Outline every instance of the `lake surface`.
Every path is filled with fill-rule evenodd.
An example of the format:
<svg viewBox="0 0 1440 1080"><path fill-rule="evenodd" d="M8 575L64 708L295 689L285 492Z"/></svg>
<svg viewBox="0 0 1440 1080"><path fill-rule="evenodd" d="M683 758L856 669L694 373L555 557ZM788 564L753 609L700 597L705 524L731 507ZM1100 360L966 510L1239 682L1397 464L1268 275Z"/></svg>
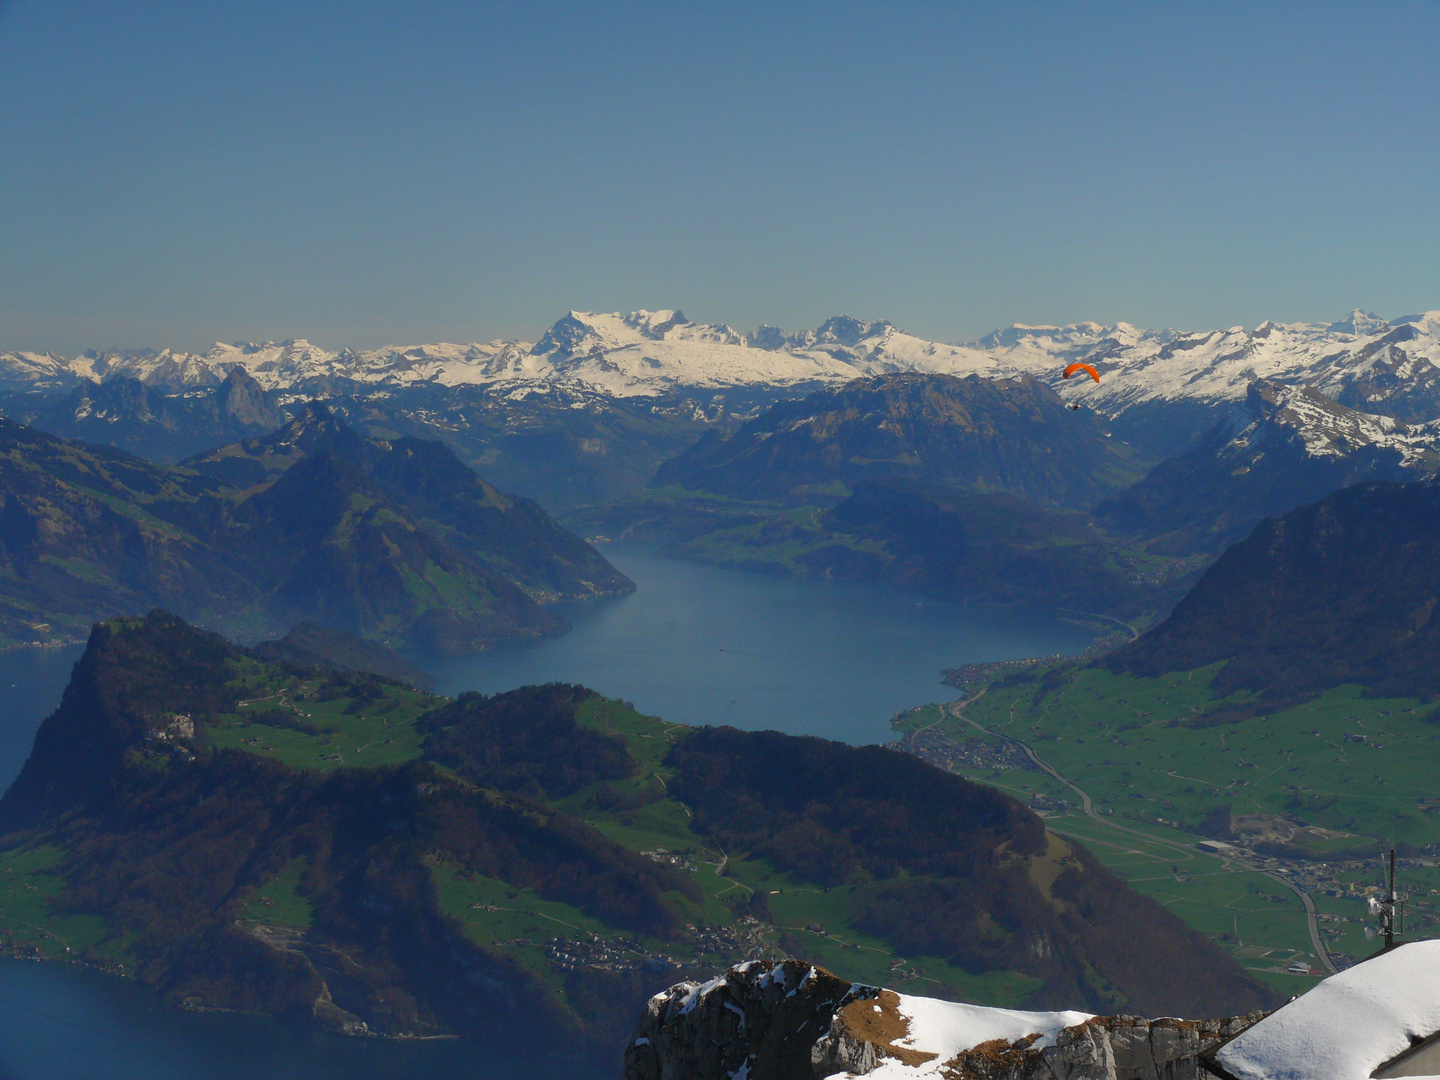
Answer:
<svg viewBox="0 0 1440 1080"><path fill-rule="evenodd" d="M190 1013L166 1005L146 989L128 981L49 964L0 959L0 1080L433 1080L439 1076L503 1080L600 1080L601 1074L571 1067L544 1067L500 1058L459 1040L401 1042L347 1038L258 1017Z"/></svg>
<svg viewBox="0 0 1440 1080"><path fill-rule="evenodd" d="M1083 651L1091 639L1079 628L1057 620L995 615L858 584L775 577L680 561L637 547L604 544L599 550L640 587L630 596L567 609L575 629L561 637L461 658L412 657L448 696L470 688L490 693L532 683L571 681L632 702L643 711L685 724L720 724L822 736L857 744L890 741L889 719L901 709L957 696L940 682L940 670L965 663Z"/></svg>
<svg viewBox="0 0 1440 1080"><path fill-rule="evenodd" d="M603 553L640 586L636 594L567 610L575 629L563 637L466 658L414 657L447 695L470 689L493 692L535 682L578 682L676 722L776 729L861 743L889 741L888 718L903 708L954 696L939 680L939 669L970 662L1078 651L1088 643L1086 634L1064 623L987 615L865 586L767 577L673 560L639 548L611 545ZM134 983L53 965L0 960L0 1080L340 1080L418 1080L448 1075L507 1080L589 1080L594 1075L567 1065L549 1068L503 1059L458 1040L409 1043L349 1039L269 1020L222 1014L192 1014L166 1006ZM0 653L0 786L8 785L26 759L38 722L56 706L81 647Z"/></svg>

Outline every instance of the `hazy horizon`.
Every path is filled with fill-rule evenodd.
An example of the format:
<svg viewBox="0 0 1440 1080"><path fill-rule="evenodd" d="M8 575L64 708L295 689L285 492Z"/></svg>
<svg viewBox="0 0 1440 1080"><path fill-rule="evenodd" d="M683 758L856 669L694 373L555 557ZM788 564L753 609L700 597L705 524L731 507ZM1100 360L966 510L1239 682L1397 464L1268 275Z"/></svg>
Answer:
<svg viewBox="0 0 1440 1080"><path fill-rule="evenodd" d="M75 357L86 352L109 353L137 353L171 351L203 354L215 346L272 345L301 340L333 353L346 349L361 350L443 344L457 345L488 344L496 341L534 343L559 319L577 309L569 308L548 323L516 336L464 339L444 339L434 336L392 341L377 341L360 344L347 340L322 340L312 335L300 334L293 337L268 336L226 341L217 337L206 341L91 344L78 349L15 348L0 340L0 351L48 352ZM869 322L887 321L905 333L915 333L912 329L880 314L837 311L806 326L779 326L786 334L816 329L831 317L851 316ZM1170 330L1182 333L1227 329L1238 326L1251 330L1262 324L1219 323L1212 326L1147 326L1122 318L1103 325L1127 323L1143 330ZM936 342L953 345L975 344L987 334L1018 325L1040 328L1100 322L1093 319L1080 319L1068 324L1054 324L1022 319L1014 323L993 326L971 339ZM1330 317L1282 320L1291 325L1327 326L1363 308L1353 307ZM1386 321L1440 309L1438 300L1434 307L1395 313L1366 311ZM724 320L712 319L677 308L691 324L721 324ZM630 314L634 312L663 310L658 308L631 307L613 312L597 311L589 314ZM751 333L761 327L725 324L742 335Z"/></svg>
<svg viewBox="0 0 1440 1080"><path fill-rule="evenodd" d="M932 341L963 342L1010 323L1116 322L1190 328L1336 319L1356 306L1393 316L1436 305L1440 284L1432 183L1440 161L1440 77L1424 50L1440 26L1435 4L1216 6L1198 10L1128 4L1015 10L985 5L738 5L710 11L659 5L253 5L228 9L162 2L122 6L21 1L0 5L0 347L75 353L91 347L206 347L210 342L296 338L363 348L402 342L533 338L567 307L603 311L676 307L703 321L807 328L838 312L886 319Z"/></svg>

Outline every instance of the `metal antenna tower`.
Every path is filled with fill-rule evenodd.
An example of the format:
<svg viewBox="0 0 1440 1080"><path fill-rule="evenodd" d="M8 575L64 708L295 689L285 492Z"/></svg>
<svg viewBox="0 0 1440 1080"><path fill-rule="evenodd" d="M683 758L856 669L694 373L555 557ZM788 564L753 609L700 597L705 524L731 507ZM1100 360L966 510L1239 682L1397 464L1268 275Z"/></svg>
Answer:
<svg viewBox="0 0 1440 1080"><path fill-rule="evenodd" d="M1403 934L1404 901L1397 899L1395 887L1396 853L1393 847L1388 854L1388 867L1387 890L1383 899L1371 899L1370 906L1371 914L1376 916L1379 923L1385 950L1395 945L1396 933Z"/></svg>

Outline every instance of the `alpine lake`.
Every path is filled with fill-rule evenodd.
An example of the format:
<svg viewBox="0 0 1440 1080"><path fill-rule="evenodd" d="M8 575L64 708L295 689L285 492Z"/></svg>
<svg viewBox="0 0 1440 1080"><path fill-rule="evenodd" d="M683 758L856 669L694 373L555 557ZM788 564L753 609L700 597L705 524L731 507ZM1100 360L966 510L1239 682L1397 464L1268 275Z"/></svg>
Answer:
<svg viewBox="0 0 1440 1080"><path fill-rule="evenodd" d="M566 608L573 630L560 637L464 657L410 656L448 696L469 690L492 693L535 682L579 683L673 722L770 729L864 744L891 741L890 718L903 709L958 696L940 682L940 669L980 662L1082 651L1090 635L1068 622L980 612L862 585L775 577L676 560L636 546L605 545L601 551L639 586L634 594ZM335 1078L406 1080L437 1075L582 1080L594 1077L568 1063L546 1068L459 1040L400 1041L346 1038L263 1018L220 1013L192 1013L166 1005L137 984L61 965L0 959L0 1080L252 1080L327 1080ZM0 653L0 785L19 773L40 721L57 705L81 646Z"/></svg>

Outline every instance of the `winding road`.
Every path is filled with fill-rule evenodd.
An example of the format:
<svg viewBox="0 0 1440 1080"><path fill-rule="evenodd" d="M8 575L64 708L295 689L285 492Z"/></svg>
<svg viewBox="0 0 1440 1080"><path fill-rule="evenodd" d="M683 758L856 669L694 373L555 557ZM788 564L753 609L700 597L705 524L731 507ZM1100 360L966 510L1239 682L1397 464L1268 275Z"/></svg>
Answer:
<svg viewBox="0 0 1440 1080"><path fill-rule="evenodd" d="M952 715L991 737L999 739L1022 751L1039 769L1074 792L1080 799L1083 813L1092 820L1109 828L1138 837L1149 843L1168 848L1193 858L1194 854L1189 846L1158 838L1146 832L1119 824L1097 812L1089 795L1038 755L1031 746L1020 740L987 728L965 715L960 711L984 694L983 690L973 696L949 706ZM1233 865L1245 871L1259 873L1283 885L1298 896L1306 913L1307 925L1315 956L1328 973L1335 973L1338 969L1331 958L1320 934L1316 908L1309 894L1283 876L1234 856L1221 856L1222 866Z"/></svg>

